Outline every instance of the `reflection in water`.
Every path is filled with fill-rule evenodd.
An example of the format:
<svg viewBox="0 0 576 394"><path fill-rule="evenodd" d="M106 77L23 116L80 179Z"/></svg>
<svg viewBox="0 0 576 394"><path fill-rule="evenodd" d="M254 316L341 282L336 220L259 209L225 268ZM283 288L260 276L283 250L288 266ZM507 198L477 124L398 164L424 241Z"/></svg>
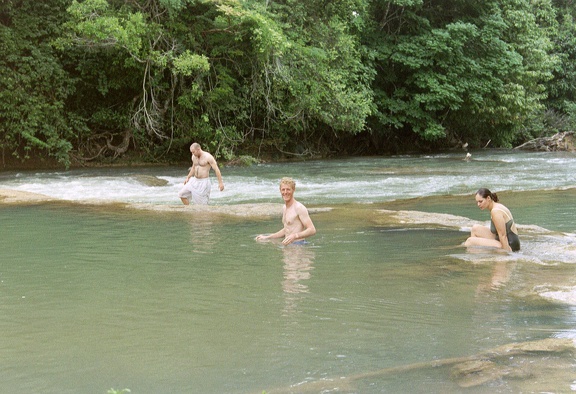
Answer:
<svg viewBox="0 0 576 394"><path fill-rule="evenodd" d="M519 253L510 253L499 248L487 247L468 247L466 250L468 256L474 255L480 258L471 260L475 263L487 263L493 266L490 277L478 284L476 292L477 295L483 292L487 292L500 289L509 282L513 270L516 265L516 261L520 255Z"/></svg>
<svg viewBox="0 0 576 394"><path fill-rule="evenodd" d="M500 260L495 262L492 271L492 275L486 281L479 284L477 288L477 293L488 291L492 291L497 290L503 287L510 280L511 274L516 264L515 262L505 261Z"/></svg>
<svg viewBox="0 0 576 394"><path fill-rule="evenodd" d="M308 293L308 286L305 281L310 280L312 267L315 257L315 252L311 247L298 245L289 245L283 248L284 273L283 274L282 288L285 296L285 302L284 315L295 312L297 308L297 302L303 293Z"/></svg>
<svg viewBox="0 0 576 394"><path fill-rule="evenodd" d="M194 215L190 221L190 242L192 246L192 251L196 253L201 253L206 254L211 253L214 247L219 242L213 230L214 224L214 219L209 216L198 215Z"/></svg>

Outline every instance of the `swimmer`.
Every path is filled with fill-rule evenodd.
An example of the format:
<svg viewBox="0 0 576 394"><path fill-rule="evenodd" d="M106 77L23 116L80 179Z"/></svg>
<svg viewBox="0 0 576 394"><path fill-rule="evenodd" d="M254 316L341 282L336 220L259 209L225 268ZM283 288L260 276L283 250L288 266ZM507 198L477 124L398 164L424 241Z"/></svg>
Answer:
<svg viewBox="0 0 576 394"><path fill-rule="evenodd" d="M271 239L284 237L282 245L295 244L300 244L304 243L306 238L316 234L316 229L309 215L307 208L301 203L294 199L294 194L296 186L294 181L290 178L282 178L280 182L280 192L284 201L283 214L282 218L283 228L275 233L267 235L261 234L256 237L257 242Z"/></svg>
<svg viewBox="0 0 576 394"><path fill-rule="evenodd" d="M471 235L464 243L465 246L487 246L499 248L509 251L516 251L520 250L520 243L517 229L512 216L508 208L501 204L496 193L492 193L489 189L482 188L477 191L475 197L476 203L481 210L489 209L491 217L491 226L489 227L476 224L472 226Z"/></svg>

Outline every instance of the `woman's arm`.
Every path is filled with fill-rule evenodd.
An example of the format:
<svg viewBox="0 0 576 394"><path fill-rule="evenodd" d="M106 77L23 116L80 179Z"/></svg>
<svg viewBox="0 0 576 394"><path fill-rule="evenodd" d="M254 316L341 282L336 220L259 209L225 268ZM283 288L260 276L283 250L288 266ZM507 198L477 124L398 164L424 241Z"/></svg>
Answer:
<svg viewBox="0 0 576 394"><path fill-rule="evenodd" d="M494 209L491 213L491 217L499 237L499 241L501 244L501 248L507 251L512 251L508 241L506 229L506 220L502 211L494 212Z"/></svg>

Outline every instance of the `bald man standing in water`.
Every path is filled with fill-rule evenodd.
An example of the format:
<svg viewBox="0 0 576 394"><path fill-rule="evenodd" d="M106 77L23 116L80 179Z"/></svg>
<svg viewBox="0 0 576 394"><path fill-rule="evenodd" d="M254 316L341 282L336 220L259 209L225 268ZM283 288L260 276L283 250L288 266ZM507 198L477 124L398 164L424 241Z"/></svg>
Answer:
<svg viewBox="0 0 576 394"><path fill-rule="evenodd" d="M280 182L280 192L285 203L283 210L283 214L282 218L283 228L277 232L272 234L266 235L261 234L256 237L257 242L270 239L285 237L282 242L283 245L294 244L301 244L305 243L305 238L315 235L316 231L315 227L309 215L307 208L301 203L294 199L294 194L296 186L294 180L290 178L282 178Z"/></svg>
<svg viewBox="0 0 576 394"><path fill-rule="evenodd" d="M210 153L203 151L198 143L194 143L189 147L192 154L192 166L182 188L179 193L179 196L184 205L189 205L191 199L194 204L200 204L205 205L209 203L211 184L209 176L210 169L213 169L218 179L220 192L224 190L224 185L220 171L216 161Z"/></svg>

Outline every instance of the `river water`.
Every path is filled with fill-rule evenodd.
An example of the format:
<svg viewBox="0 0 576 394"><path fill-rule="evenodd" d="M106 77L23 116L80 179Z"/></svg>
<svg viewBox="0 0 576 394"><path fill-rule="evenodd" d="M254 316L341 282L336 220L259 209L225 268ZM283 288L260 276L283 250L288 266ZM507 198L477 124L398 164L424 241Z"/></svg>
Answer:
<svg viewBox="0 0 576 394"><path fill-rule="evenodd" d="M221 167L226 189L220 193L213 182L210 211L181 206L177 194L188 169L170 167L93 169L52 172L0 172L0 188L42 194L59 201L18 204L0 202L0 378L2 391L13 393L105 393L109 389L130 389L132 393L254 393L299 392L392 393L451 393L576 392L575 352L533 352L495 359L489 370L459 375L463 361L477 361L499 346L552 339L576 339L576 181L576 154L487 151L472 152L472 161L464 161L464 152L429 155L359 158L291 163L262 164L246 168ZM480 187L489 187L512 212L520 230L522 250L508 254L489 249L467 249L461 246L472 224L489 220L488 213L476 208L473 193ZM282 176L292 176L297 182L296 198L308 207L318 232L309 245L282 247L276 242L256 243L255 235L279 230L281 201L277 183ZM165 184L150 186L151 179Z"/></svg>

